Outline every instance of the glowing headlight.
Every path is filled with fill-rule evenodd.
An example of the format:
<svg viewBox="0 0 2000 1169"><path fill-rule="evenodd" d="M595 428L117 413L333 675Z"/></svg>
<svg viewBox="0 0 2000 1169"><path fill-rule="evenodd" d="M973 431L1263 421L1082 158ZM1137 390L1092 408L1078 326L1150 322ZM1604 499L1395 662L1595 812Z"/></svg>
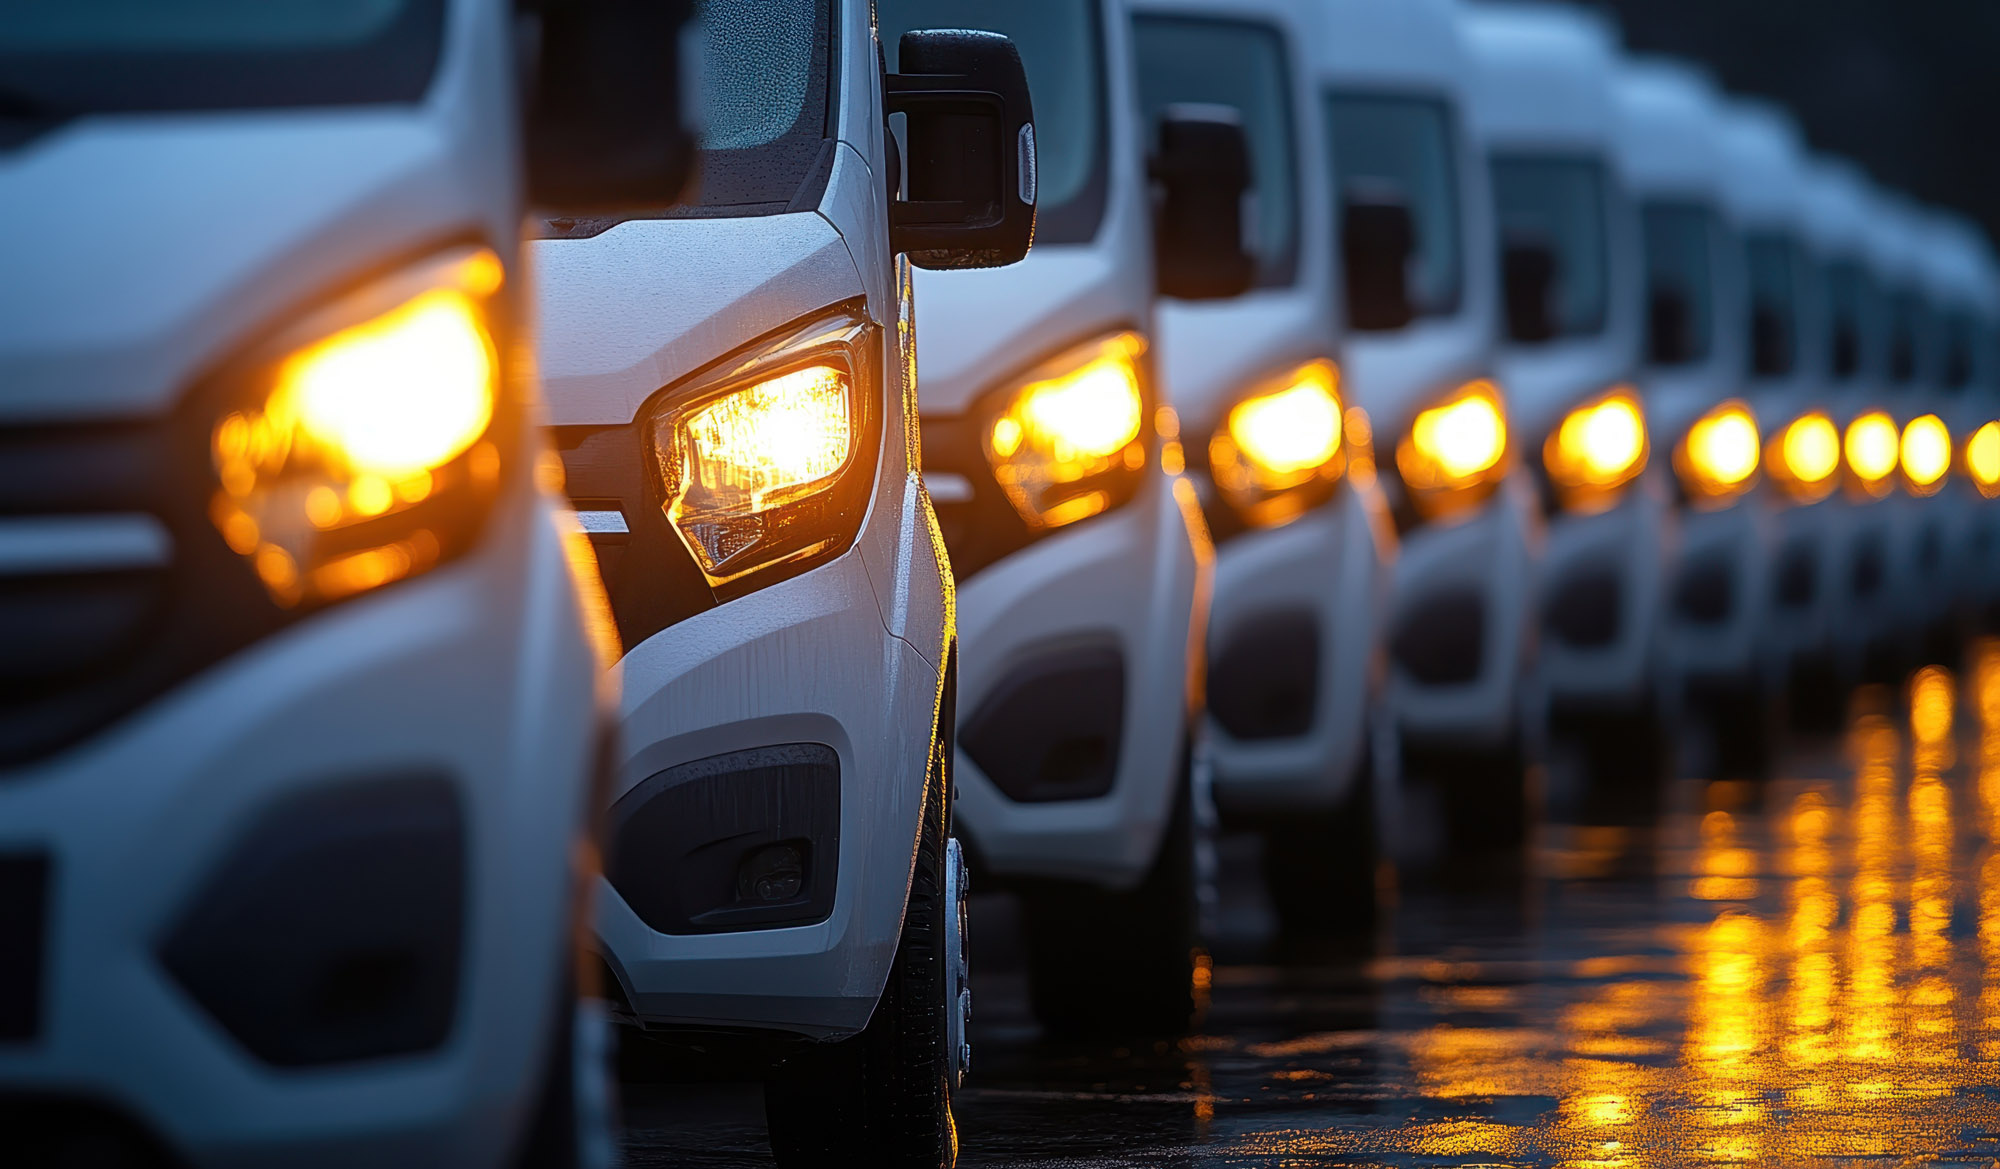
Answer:
<svg viewBox="0 0 2000 1169"><path fill-rule="evenodd" d="M1900 461L1905 482L1912 493L1921 496L1933 495L1941 486L1950 466L1952 451L1952 443L1949 430L1936 414L1927 414L1912 420L1903 431L1900 447Z"/></svg>
<svg viewBox="0 0 2000 1169"><path fill-rule="evenodd" d="M470 538L466 502L482 503L497 481L501 452L487 437L499 405L501 364L486 307L503 279L498 257L480 249L441 258L334 305L319 319L352 322L326 330L273 363L262 401L226 414L214 425L209 444L220 487L211 504L211 516L228 545L248 559L272 597L282 605L331 600L422 572Z"/></svg>
<svg viewBox="0 0 2000 1169"><path fill-rule="evenodd" d="M1568 506L1585 509L1601 508L1615 498L1615 490L1642 473L1649 453L1647 430L1636 392L1622 386L1571 410L1544 443L1543 458L1549 476Z"/></svg>
<svg viewBox="0 0 2000 1169"><path fill-rule="evenodd" d="M1094 515L1130 497L1147 460L1146 403L1139 366L1145 343L1134 334L1119 334L1075 349L1036 370L1006 398L985 429L983 445L997 482L1024 520L1034 527L1057 527Z"/></svg>
<svg viewBox="0 0 2000 1169"><path fill-rule="evenodd" d="M1735 497L1754 486L1760 459L1760 432L1753 414L1743 402L1731 401L1715 407L1692 425L1676 451L1675 467L1690 497L1698 500L1719 501Z"/></svg>
<svg viewBox="0 0 2000 1169"><path fill-rule="evenodd" d="M1808 503L1824 498L1836 487L1841 458L1841 434L1828 416L1819 412L1809 412L1794 420L1772 439L1765 461L1773 476L1795 500Z"/></svg>
<svg viewBox="0 0 2000 1169"><path fill-rule="evenodd" d="M720 587L773 564L798 562L841 547L852 535L857 493L841 489L866 442L869 413L860 371L868 369L866 324L839 313L754 352L709 382L672 389L650 423L652 446L665 491L664 512L713 587Z"/></svg>
<svg viewBox="0 0 2000 1169"><path fill-rule="evenodd" d="M1488 381L1475 381L1459 388L1437 405L1418 413L1396 451L1397 469L1420 509L1431 515L1440 515L1481 498L1504 474L1509 441L1504 406L1498 387Z"/></svg>
<svg viewBox="0 0 2000 1169"><path fill-rule="evenodd" d="M1868 494L1879 496L1890 490L1889 478L1897 471L1900 454L1899 432L1894 422L1885 412L1875 411L1861 414L1849 424L1844 439L1844 453L1851 478L1859 489Z"/></svg>
<svg viewBox="0 0 2000 1169"><path fill-rule="evenodd" d="M2000 421L1989 421L1978 429L1968 441L1965 450L1965 467L1967 474L1984 497L2000 496Z"/></svg>
<svg viewBox="0 0 2000 1169"><path fill-rule="evenodd" d="M1270 389L1249 395L1230 410L1223 426L1209 440L1210 469L1219 490L1254 523L1275 524L1296 516L1323 497L1310 488L1331 485L1343 470L1343 411L1338 392L1338 371L1331 362L1317 361L1294 370Z"/></svg>

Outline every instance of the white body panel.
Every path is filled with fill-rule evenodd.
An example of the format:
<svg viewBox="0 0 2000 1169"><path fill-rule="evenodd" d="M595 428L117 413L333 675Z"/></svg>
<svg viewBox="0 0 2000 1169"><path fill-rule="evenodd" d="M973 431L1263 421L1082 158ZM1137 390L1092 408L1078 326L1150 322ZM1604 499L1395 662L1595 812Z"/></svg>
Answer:
<svg viewBox="0 0 2000 1169"><path fill-rule="evenodd" d="M1474 85L1470 119L1483 166L1499 157L1585 159L1601 163L1605 179L1607 301L1601 329L1535 344L1502 341L1495 366L1508 393L1516 449L1523 460L1535 459L1568 410L1632 378L1643 346L1643 258L1635 212L1615 143L1618 131L1612 85L1616 47L1608 30L1580 12L1544 7L1468 4L1462 10ZM1544 608L1540 664L1545 694L1552 706L1640 709L1654 702L1663 584L1675 561L1677 533L1670 508L1666 442L1656 440L1649 465L1606 512L1584 515L1558 508L1551 512L1538 589ZM1561 606L1608 603L1617 615L1604 627L1576 640L1565 637Z"/></svg>
<svg viewBox="0 0 2000 1169"><path fill-rule="evenodd" d="M1284 614L1307 614L1317 633L1310 721L1302 734L1239 738L1212 714L1206 723L1217 801L1226 811L1279 812L1289 808L1329 808L1345 802L1364 761L1381 676L1381 637L1394 550L1393 523L1372 473L1346 477L1329 502L1276 528L1243 530L1218 545L1207 654L1211 667L1262 621ZM1264 380L1340 353L1341 306L1327 130L1301 40L1313 29L1310 6L1300 0L1134 0L1133 12L1246 21L1279 30L1288 46L1299 223L1297 261L1290 283L1211 303L1162 300L1159 306L1159 370L1164 400L1177 411L1188 443L1201 443L1224 424L1235 401ZM1206 507L1227 508L1209 481L1197 480ZM1211 703L1221 680L1210 676Z"/></svg>
<svg viewBox="0 0 2000 1169"><path fill-rule="evenodd" d="M461 560L309 616L209 666L83 741L0 774L0 852L46 851L58 878L49 918L44 1020L34 1043L0 1045L0 1091L86 1096L127 1114L195 1165L504 1165L531 1112L572 954L575 853L590 821L592 761L611 690L585 634L565 541L575 520L522 469L498 498L480 543ZM83 117L0 157L0 211L41 227L0 236L0 428L21 423L161 422L190 391L190 383L351 285L458 241L478 240L514 268L519 223L512 27L494 5L452 3L438 67L421 105ZM165 971L157 948L258 817L291 796L419 770L446 776L464 812L466 924L454 1025L441 1048L388 1060L278 1069L256 1060Z"/></svg>
<svg viewBox="0 0 2000 1169"><path fill-rule="evenodd" d="M1198 645L1210 570L1206 530L1183 477L1151 473L1131 503L1036 540L959 582L959 726L965 728L1014 667L1050 647L1089 641L1112 646L1123 657L1126 686L1118 763L1108 796L1035 803L1013 801L960 749L957 756L958 822L986 870L1002 876L1075 878L1118 889L1137 885L1153 862L1182 782L1192 689L1191 650ZM1104 4L1106 194L1102 218L1088 243L1037 242L1024 262L995 270L918 272L916 276L919 399L926 418L959 416L1016 376L1073 345L1122 330L1153 338L1150 222L1127 24L1119 4Z"/></svg>
<svg viewBox="0 0 2000 1169"><path fill-rule="evenodd" d="M1462 256L1458 303L1448 314L1423 316L1401 330L1351 333L1344 341L1341 364L1350 402L1368 412L1379 458L1387 461L1418 412L1467 381L1492 375L1498 308L1493 227L1486 169L1466 127L1470 68L1457 23L1458 6L1448 0L1333 0L1318 6L1318 23L1308 41L1309 63L1320 94L1415 95L1445 103L1452 113ZM1533 656L1534 567L1542 541L1540 510L1517 453L1515 469L1502 489L1476 511L1446 521L1423 524L1404 533L1393 573L1385 623L1392 645L1397 632L1428 626L1435 608L1469 596L1478 610L1477 643L1453 651L1477 661L1469 678L1444 682L1424 682L1391 655L1388 704L1395 725L1409 741L1459 748L1498 748L1539 719L1539 707L1523 683Z"/></svg>
<svg viewBox="0 0 2000 1169"><path fill-rule="evenodd" d="M598 887L600 945L640 1021L650 1026L730 1026L833 1037L865 1026L886 982L905 907L945 662L952 639L951 581L910 453L916 446L899 327L908 308L888 242L879 70L868 3L839 4L836 155L817 209L754 217L626 221L588 239L548 241L533 246L543 286L544 374L557 423L602 426L629 424L659 391L765 335L845 302L858 302L882 339L880 410L883 433L872 498L853 546L834 560L668 625L626 649L621 761L612 800L668 768L728 752L800 742L828 745L839 760L839 854L832 913L818 924L687 934L660 933L640 919L607 880Z"/></svg>

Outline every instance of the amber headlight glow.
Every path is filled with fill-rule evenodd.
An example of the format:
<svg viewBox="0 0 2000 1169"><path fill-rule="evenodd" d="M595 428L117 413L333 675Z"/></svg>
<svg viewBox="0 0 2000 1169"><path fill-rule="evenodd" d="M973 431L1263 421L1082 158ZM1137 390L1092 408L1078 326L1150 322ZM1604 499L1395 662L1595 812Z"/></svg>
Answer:
<svg viewBox="0 0 2000 1169"><path fill-rule="evenodd" d="M1792 421L1767 444L1765 463L1773 477L1793 499L1803 503L1815 502L1828 496L1837 486L1841 459L1841 434L1828 416L1819 412L1809 412Z"/></svg>
<svg viewBox="0 0 2000 1169"><path fill-rule="evenodd" d="M1739 401L1726 401L1694 422L1676 450L1675 468L1690 499L1714 503L1732 499L1755 485L1760 459L1761 435L1756 419L1747 406Z"/></svg>
<svg viewBox="0 0 2000 1169"><path fill-rule="evenodd" d="M1949 470L1952 454L1952 442L1948 428L1936 414L1927 414L1912 420L1903 430L1900 447L1900 463L1905 483L1911 493L1920 496L1932 495L1940 489Z"/></svg>
<svg viewBox="0 0 2000 1169"><path fill-rule="evenodd" d="M1886 412L1876 411L1861 414L1849 424L1844 439L1843 448L1850 479L1858 490L1869 495L1880 497L1891 489L1891 478L1898 468L1900 456L1900 436L1895 424Z"/></svg>
<svg viewBox="0 0 2000 1169"><path fill-rule="evenodd" d="M1649 453L1649 440L1640 402L1635 391L1623 385L1571 410L1543 445L1544 466L1565 506L1579 510L1599 510L1616 500L1618 489L1643 472Z"/></svg>
<svg viewBox="0 0 2000 1169"><path fill-rule="evenodd" d="M1343 410L1338 391L1338 369L1329 361L1315 361L1297 369L1245 397L1233 407L1208 444L1210 470L1219 491L1255 525L1284 523L1324 499L1344 469Z"/></svg>
<svg viewBox="0 0 2000 1169"><path fill-rule="evenodd" d="M648 430L664 493L663 511L713 588L721 588L769 566L799 562L845 547L851 539L873 478L857 472L869 443L870 327L844 312L813 323L759 349L694 382L669 389L652 413Z"/></svg>
<svg viewBox="0 0 2000 1169"><path fill-rule="evenodd" d="M256 382L262 397L221 417L210 434L211 456L220 486L211 503L210 516L230 547L249 561L273 599L285 607L333 600L422 572L464 545L498 482L502 453L490 436L504 383L489 308L502 283L502 267L493 252L460 251L371 286L316 315L294 336L310 336L283 353Z"/></svg>
<svg viewBox="0 0 2000 1169"><path fill-rule="evenodd" d="M1966 474L1985 498L2000 496L2000 421L1989 421L1978 429L1968 441L1965 448L1964 463Z"/></svg>
<svg viewBox="0 0 2000 1169"><path fill-rule="evenodd" d="M1131 497L1147 462L1149 413L1141 379L1142 338L1126 332L1081 346L1030 372L1017 388L1003 397L984 430L982 448L1005 495L1030 527L1054 528L1095 515Z"/></svg>
<svg viewBox="0 0 2000 1169"><path fill-rule="evenodd" d="M1505 474L1508 451L1508 430L1503 399L1497 386L1483 379L1458 388L1436 405L1419 413L1396 449L1397 468L1419 511L1429 517L1439 517L1482 500Z"/></svg>

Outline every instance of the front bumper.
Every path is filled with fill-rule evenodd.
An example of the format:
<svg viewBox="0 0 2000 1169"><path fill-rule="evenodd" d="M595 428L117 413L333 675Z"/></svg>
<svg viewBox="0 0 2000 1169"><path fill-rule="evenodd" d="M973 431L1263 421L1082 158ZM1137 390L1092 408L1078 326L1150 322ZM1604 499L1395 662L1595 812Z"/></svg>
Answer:
<svg viewBox="0 0 2000 1169"><path fill-rule="evenodd" d="M1668 594L1664 659L1674 689L1709 685L1762 687L1778 679L1767 674L1759 637L1772 623L1780 592L1773 580L1773 550L1778 548L1779 515L1773 512L1768 495L1753 492L1718 510L1683 510L1680 514L1681 551ZM1788 581L1785 596L1809 598L1816 571L1808 548L1796 553L1809 559L1788 571L1807 574L1807 583Z"/></svg>
<svg viewBox="0 0 2000 1169"><path fill-rule="evenodd" d="M1530 714L1524 710L1522 680L1535 651L1532 598L1544 531L1535 490L1526 473L1516 473L1477 511L1449 522L1427 525L1408 533L1400 546L1390 598L1390 680L1387 701L1405 741L1445 748L1499 748L1513 741Z"/></svg>
<svg viewBox="0 0 2000 1169"><path fill-rule="evenodd" d="M1184 477L1154 474L1126 506L1048 536L1002 558L959 585L958 819L979 863L998 876L1064 878L1124 889L1136 885L1150 868L1167 825L1182 776L1213 558L1192 486ZM1047 728L1055 718L1067 720L1064 743L1022 739L1010 749L1007 736L1051 735ZM1027 772L998 781L979 766L981 754ZM1037 694L1059 692L1069 709L1041 710ZM1015 707L1038 712L1033 724L1007 717ZM1068 798L1064 783L1073 776L1079 797Z"/></svg>
<svg viewBox="0 0 2000 1169"><path fill-rule="evenodd" d="M623 763L613 789L612 840L637 862L665 852L660 864L627 866L614 854L608 872L631 872L630 901L607 878L598 889L598 940L634 1014L647 1026L744 1027L822 1038L850 1034L865 1026L880 997L900 933L940 696L946 618L934 603L926 622L899 622L920 645L888 632L886 614L912 609L890 603L917 587L908 580L886 580L891 596L881 596L862 546L832 562L690 618L634 646L624 659ZM768 835L803 837L831 869L803 873L806 899L831 893L809 923L768 927L726 904L709 905L699 879L706 853L765 842L735 820L767 813L792 818ZM784 807L800 791L781 777L772 797L756 807L746 785L763 752L790 746L831 761L837 783L814 810ZM649 800L679 798L674 787L705 778L722 781L690 805L701 824L678 824L645 812ZM677 903L695 914L694 932L667 932L648 924L649 905ZM734 889L738 867L755 861L747 854L722 858L724 889ZM907 542L918 538L911 525L870 524ZM659 825L669 836L649 839L648 825ZM642 885L656 874L667 888Z"/></svg>
<svg viewBox="0 0 2000 1169"><path fill-rule="evenodd" d="M0 1092L103 1101L199 1165L500 1165L530 1109L575 935L573 859L587 824L605 681L583 635L558 510L522 489L492 515L487 542L466 559L307 619L207 670L80 746L0 777L0 854L46 856L50 875L41 1018L34 1038L0 1045ZM276 820L298 829L301 806L349 801L383 789L431 791L415 820L456 822L463 849L459 935L448 1031L441 1044L384 1058L324 1063L276 1027L271 1002L298 992L299 980L237 975L251 994L205 1006L201 987L222 953L343 970L343 940L368 935L373 920L407 912L370 864L292 895L300 858L329 843L330 822L281 838L262 831ZM412 887L409 902L433 903L433 889Z"/></svg>
<svg viewBox="0 0 2000 1169"><path fill-rule="evenodd" d="M1225 813L1261 814L1294 809L1329 809L1343 804L1369 745L1369 723L1383 659L1379 632L1394 554L1391 522L1377 486L1348 483L1334 501L1280 528L1245 532L1218 548L1208 646L1208 740L1217 802Z"/></svg>
<svg viewBox="0 0 2000 1169"><path fill-rule="evenodd" d="M1593 515L1559 514L1551 519L1541 578L1542 670L1550 707L1565 710L1632 710L1652 700L1658 677L1658 649L1662 609L1662 583L1675 557L1676 531L1663 483L1654 475L1635 480L1613 508Z"/></svg>

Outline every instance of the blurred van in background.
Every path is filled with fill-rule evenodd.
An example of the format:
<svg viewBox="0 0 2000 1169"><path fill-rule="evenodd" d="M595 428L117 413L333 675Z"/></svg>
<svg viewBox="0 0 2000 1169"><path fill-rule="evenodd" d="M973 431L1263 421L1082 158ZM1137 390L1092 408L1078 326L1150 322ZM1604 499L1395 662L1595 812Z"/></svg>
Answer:
<svg viewBox="0 0 2000 1169"><path fill-rule="evenodd" d="M952 579L918 467L910 265L966 267L1012 263L1027 252L1035 215L1034 127L1020 57L1005 37L956 31L907 33L896 73L884 75L866 0L708 0L701 54L706 127L700 180L687 205L613 217L543 217L537 244L550 407L572 497L602 562L624 666L623 750L607 808L611 860L598 897L598 936L619 1019L707 1075L764 1075L769 1136L780 1164L949 1165L957 1147L950 1103L968 1059L963 858L953 836L952 718L957 675ZM886 130L891 114L908 119L911 147L901 154Z"/></svg>
<svg viewBox="0 0 2000 1169"><path fill-rule="evenodd" d="M1212 103L1238 111L1250 144L1254 272L1251 291L1230 300L1185 300L1166 274L1160 280L1158 367L1164 402L1178 413L1188 462L1218 549L1209 627L1207 697L1216 800L1225 824L1261 831L1267 891L1285 929L1312 933L1373 920L1381 813L1394 806L1394 754L1384 735L1381 618L1395 542L1393 525L1377 481L1368 418L1349 401L1339 357L1342 316L1327 129L1304 56L1304 40L1320 30L1308 0L1136 0L1132 12L1144 125L1157 127L1184 103Z"/></svg>
<svg viewBox="0 0 2000 1169"><path fill-rule="evenodd" d="M1307 55L1331 138L1346 325L1341 368L1348 403L1365 411L1377 456L1374 464L1400 540L1386 615L1389 707L1403 762L1406 799L1435 802L1447 848L1518 844L1527 825L1527 770L1537 753L1544 712L1531 680L1533 584L1543 525L1532 471L1525 467L1508 397L1493 367L1500 307L1488 169L1467 130L1471 67L1452 0L1326 0ZM1438 842L1410 841L1412 850L1432 850Z"/></svg>
<svg viewBox="0 0 2000 1169"><path fill-rule="evenodd" d="M0 721L0 1126L10 1162L25 1164L606 1165L612 1158L601 1016L578 1002L589 987L577 944L586 928L615 690L592 634L603 611L595 569L556 486L539 408L518 232L528 201L567 215L675 200L693 147L677 111L682 6L570 2L518 28L510 7L459 0L395 0L362 6L76 2L11 13L0 25L0 68L9 84L0 205L16 228L0 236Z"/></svg>
<svg viewBox="0 0 2000 1169"><path fill-rule="evenodd" d="M1198 919L1197 828L1212 815L1196 752L1211 547L1183 462L1175 416L1159 399L1153 309L1155 219L1149 208L1148 155L1168 190L1161 216L1210 229L1217 254L1180 256L1192 288L1233 295L1250 279L1236 216L1249 171L1240 125L1197 111L1149 142L1138 111L1129 22L1117 0L1023 0L1003 6L960 0L877 0L882 40L892 70L901 68L900 33L923 25L991 29L1017 42L1035 96L1038 210L1033 255L1009 270L921 273L915 285L923 472L958 582L957 815L977 872L1019 894L1033 1012L1055 1031L1178 1032L1191 1018Z"/></svg>
<svg viewBox="0 0 2000 1169"><path fill-rule="evenodd" d="M1612 31L1582 11L1539 4L1466 4L1463 19L1473 82L1470 127L1490 178L1502 319L1496 368L1509 396L1511 429L1523 459L1535 469L1549 534L1539 569L1540 675L1552 719L1578 728L1591 770L1653 775L1667 756L1659 713L1659 645L1665 582L1674 565L1677 533L1669 503L1669 450L1655 450L1644 389L1634 381L1642 357L1644 260L1639 223L1624 177L1612 83L1617 59ZM1732 416L1720 446L1701 438L1691 449L1705 468L1696 480L1712 498L1738 494L1753 481L1757 443L1754 426Z"/></svg>
<svg viewBox="0 0 2000 1169"><path fill-rule="evenodd" d="M1986 630L1990 605L2000 593L2000 507L1991 501L2000 491L2000 344L2000 276L1991 247L1977 226L1957 215L1933 211L1926 218L1926 267L1938 318L1940 413L1953 439L1953 468L1945 494L1954 513L1947 541L1952 553L1952 604L1945 641L1951 643Z"/></svg>

